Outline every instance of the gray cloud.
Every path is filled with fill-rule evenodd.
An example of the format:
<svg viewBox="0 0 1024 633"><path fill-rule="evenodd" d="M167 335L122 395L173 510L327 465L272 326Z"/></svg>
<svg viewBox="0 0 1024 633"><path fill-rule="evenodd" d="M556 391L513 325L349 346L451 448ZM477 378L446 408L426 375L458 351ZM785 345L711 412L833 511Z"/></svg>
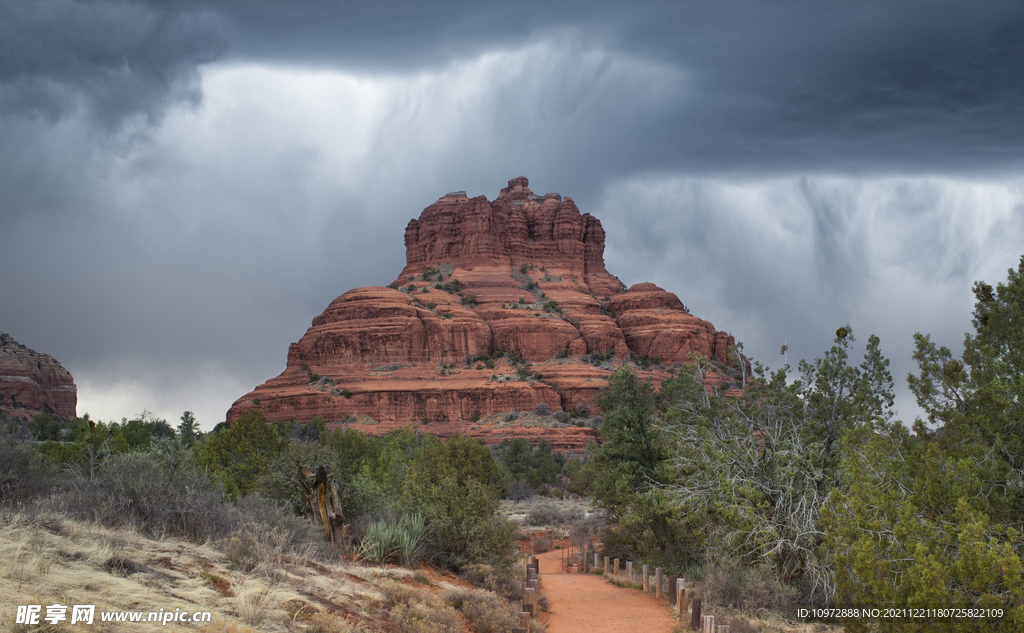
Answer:
<svg viewBox="0 0 1024 633"><path fill-rule="evenodd" d="M0 326L28 346L56 355L79 380L84 404L107 418L134 414L144 406L172 418L191 407L208 429L240 393L281 370L287 348L333 298L351 287L389 283L403 266L402 228L439 194L460 189L492 198L509 177L527 174L535 191L560 191L606 222L609 268L629 283L649 279L679 294L695 313L736 334L754 356L772 361L788 336L792 357L821 354L837 326L850 321L861 339L877 331L893 357L898 383L908 368L909 333L918 328L955 347L969 325L971 281L1002 279L1020 254L1024 197L1019 175L1024 144L1024 56L1016 34L1024 28L1024 11L1015 3L865 3L808 7L805 3L596 3L79 2L51 0L31 3L0 2Z"/></svg>
<svg viewBox="0 0 1024 633"><path fill-rule="evenodd" d="M144 123L157 120L169 101L197 101L200 96L196 67L219 57L224 53L223 22L207 9L180 11L167 4L149 5L120 1L76 2L72 0L42 0L30 3L0 2L0 38L4 43L4 55L0 56L0 111L54 121L81 108L87 110L93 120L106 130L120 127L126 118L140 117Z"/></svg>

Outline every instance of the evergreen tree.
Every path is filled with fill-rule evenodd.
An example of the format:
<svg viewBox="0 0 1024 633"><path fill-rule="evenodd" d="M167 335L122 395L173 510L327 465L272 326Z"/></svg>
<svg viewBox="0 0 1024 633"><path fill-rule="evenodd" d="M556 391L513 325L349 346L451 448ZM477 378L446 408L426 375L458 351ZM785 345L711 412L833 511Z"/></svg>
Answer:
<svg viewBox="0 0 1024 633"><path fill-rule="evenodd" d="M920 608L1002 609L1003 617L877 621L879 631L1009 631L1024 631L1024 570L1020 534L1024 516L1022 493L1024 486L1024 378L1024 256L1017 270L1009 270L1008 282L995 288L981 282L975 284L974 334L966 334L962 358L956 358L948 348L936 346L927 335L915 334L917 373L907 379L928 419L915 421L913 434L899 424L878 423L873 428L861 427L849 436L845 472L845 494L836 496L824 516L835 553L839 605L869 605ZM849 621L845 628L854 632L868 630L865 621Z"/></svg>

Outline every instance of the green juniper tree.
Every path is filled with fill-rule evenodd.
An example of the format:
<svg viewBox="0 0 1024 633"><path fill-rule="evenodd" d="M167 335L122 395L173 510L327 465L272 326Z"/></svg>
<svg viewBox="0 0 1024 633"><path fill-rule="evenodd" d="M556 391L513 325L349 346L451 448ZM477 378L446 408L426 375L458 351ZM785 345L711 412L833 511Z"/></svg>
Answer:
<svg viewBox="0 0 1024 633"><path fill-rule="evenodd" d="M671 465L675 479L665 489L681 515L700 522L708 534L708 542L723 556L736 558L745 563L769 565L779 582L803 584L810 600L827 604L835 592L834 570L825 543L826 532L821 525L821 509L841 484L840 471L844 438L855 425L874 420L891 418L892 382L876 336L870 336L863 364L855 367L848 357L854 340L849 326L839 329L833 346L820 360L800 363L800 380L790 381L787 366L770 373L758 363L741 396L728 395L706 387L706 377L713 367L709 361L696 355L677 377L664 382L660 396L663 428L672 441Z"/></svg>
<svg viewBox="0 0 1024 633"><path fill-rule="evenodd" d="M936 346L927 335L915 334L917 373L907 379L929 421L917 420L912 433L901 425L881 422L856 429L847 439L848 449L844 464L845 494L834 497L824 516L836 558L839 605L866 605L923 608L967 607L1003 610L1003 617L912 620L878 620L878 631L925 631L1024 630L1024 576L1021 559L1024 547L1020 539L1024 515L1024 256L1017 270L1010 270L1007 283L994 288L983 282L975 283L974 334L966 334L962 358L956 358L948 348ZM845 624L850 631L867 630L864 621L851 621Z"/></svg>

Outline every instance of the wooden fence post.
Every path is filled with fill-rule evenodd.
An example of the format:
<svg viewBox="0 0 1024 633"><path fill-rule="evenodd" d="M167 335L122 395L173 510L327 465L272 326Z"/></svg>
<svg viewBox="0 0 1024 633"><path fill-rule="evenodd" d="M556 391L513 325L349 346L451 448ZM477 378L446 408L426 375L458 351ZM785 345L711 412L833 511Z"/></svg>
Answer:
<svg viewBox="0 0 1024 633"><path fill-rule="evenodd" d="M685 589L685 579L679 578L677 582L676 592L677 592L676 602L678 607L678 613L681 621L685 616L687 608Z"/></svg>
<svg viewBox="0 0 1024 633"><path fill-rule="evenodd" d="M594 561L593 566L595 570L599 567L599 555L596 551L593 556L594 556Z"/></svg>
<svg viewBox="0 0 1024 633"><path fill-rule="evenodd" d="M633 561L627 561L626 566L626 575L628 582L632 583L633 579Z"/></svg>
<svg viewBox="0 0 1024 633"><path fill-rule="evenodd" d="M642 576L643 590L645 593L649 592L649 565L645 563L642 567Z"/></svg>
<svg viewBox="0 0 1024 633"><path fill-rule="evenodd" d="M656 596L659 600L662 596L663 586L663 569L659 567L655 569L656 583L656 588L655 590Z"/></svg>
<svg viewBox="0 0 1024 633"><path fill-rule="evenodd" d="M525 606L527 611L532 615L536 615L536 590L528 588L525 591L524 607Z"/></svg>
<svg viewBox="0 0 1024 633"><path fill-rule="evenodd" d="M607 576L609 573L610 561L610 557L605 555L604 560L604 574Z"/></svg>
<svg viewBox="0 0 1024 633"><path fill-rule="evenodd" d="M616 558L614 561L613 572L613 576L618 577L619 575L620 559Z"/></svg>
<svg viewBox="0 0 1024 633"><path fill-rule="evenodd" d="M705 622L705 627L706 633L715 633L715 616L711 615L704 616Z"/></svg>
<svg viewBox="0 0 1024 633"><path fill-rule="evenodd" d="M690 626L691 630L697 630L702 622L701 607L701 598L693 598L692 604Z"/></svg>
<svg viewBox="0 0 1024 633"><path fill-rule="evenodd" d="M530 613L527 611L521 611L520 614L520 628L521 628L528 633L530 626Z"/></svg>
<svg viewBox="0 0 1024 633"><path fill-rule="evenodd" d="M668 580L668 596L670 605L676 605L677 594L676 589L678 579L675 577L670 577Z"/></svg>

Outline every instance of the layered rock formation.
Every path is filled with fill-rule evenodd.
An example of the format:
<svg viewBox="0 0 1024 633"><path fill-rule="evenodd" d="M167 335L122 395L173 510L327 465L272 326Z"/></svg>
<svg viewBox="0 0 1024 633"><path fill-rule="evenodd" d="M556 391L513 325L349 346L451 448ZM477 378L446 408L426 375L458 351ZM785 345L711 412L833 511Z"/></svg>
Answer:
<svg viewBox="0 0 1024 633"><path fill-rule="evenodd" d="M650 283L638 284L628 289L605 269L603 257L605 234L599 220L578 210L572 199L555 194L533 195L526 178L514 178L492 203L483 196L469 199L464 192L448 193L406 226L407 265L390 287L354 288L333 301L298 342L290 346L286 370L236 401L227 414L231 422L247 409L262 408L267 418L306 421L318 416L328 422L344 422L373 433L427 420L424 430L444 435L458 431L496 442L513 434L546 439L562 450L581 448L594 431L552 421L550 415L529 416L529 427L506 412L595 410L593 399L610 372L622 362L634 362L644 369L641 374L659 383L693 351L726 364L732 337L690 314L676 296Z"/></svg>
<svg viewBox="0 0 1024 633"><path fill-rule="evenodd" d="M72 375L49 355L38 353L20 344L5 333L0 333L0 410L15 417L26 418L41 413L50 413L65 418L76 417L77 391Z"/></svg>

